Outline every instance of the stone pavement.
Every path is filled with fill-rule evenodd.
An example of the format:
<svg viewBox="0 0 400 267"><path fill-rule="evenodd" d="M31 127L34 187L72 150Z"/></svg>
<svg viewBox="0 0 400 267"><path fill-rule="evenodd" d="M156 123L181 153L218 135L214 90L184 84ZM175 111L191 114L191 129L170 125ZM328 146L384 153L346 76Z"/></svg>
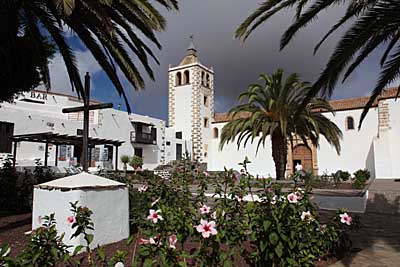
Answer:
<svg viewBox="0 0 400 267"><path fill-rule="evenodd" d="M394 180L375 180L369 189L370 191L366 213L360 216L361 222L361 229L356 233L352 235L353 247L363 249L359 252L355 253L339 262L332 265L329 267L393 267L400 266L400 207L399 203L400 199L400 182L394 182Z"/></svg>

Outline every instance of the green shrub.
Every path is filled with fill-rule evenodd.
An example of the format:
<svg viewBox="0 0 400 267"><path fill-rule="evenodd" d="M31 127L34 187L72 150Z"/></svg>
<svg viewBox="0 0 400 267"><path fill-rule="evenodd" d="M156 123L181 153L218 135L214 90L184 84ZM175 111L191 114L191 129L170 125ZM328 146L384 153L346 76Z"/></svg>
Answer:
<svg viewBox="0 0 400 267"><path fill-rule="evenodd" d="M351 176L351 174L350 173L346 171L339 170L334 173L332 173L332 178L333 176L334 181L336 184L341 182L344 181L348 181Z"/></svg>
<svg viewBox="0 0 400 267"><path fill-rule="evenodd" d="M370 172L366 169L360 169L355 172L354 173L353 187L357 189L362 189L364 188L366 183L369 179L371 176Z"/></svg>
<svg viewBox="0 0 400 267"><path fill-rule="evenodd" d="M21 172L17 172L13 166L11 160L6 160L0 170L0 183L1 187L0 194L0 206L2 211L14 214L18 213L29 212L32 206L33 188L34 185L50 181L55 178L55 174L48 167L44 167L38 162L33 172L27 171Z"/></svg>
<svg viewBox="0 0 400 267"><path fill-rule="evenodd" d="M340 250L349 250L347 239L347 232L352 224L351 218L345 211L340 211L323 225L319 220L318 213L310 200L308 192L296 187L287 192L282 192L279 184L272 184L272 179L256 179L247 172L247 164L243 163L244 170L241 179L237 181L232 170L221 173L219 178L215 179L206 173L199 174L197 192L192 194L191 171L182 170L175 172L169 180L153 175L144 179L145 183L137 189L130 185L131 205L135 216L130 218L135 229L134 235L128 239L127 245L135 241L132 266L233 266L239 258L245 261L251 266L267 266L271 267L292 266L311 267L321 257L334 254ZM12 266L56 266L61 263L67 263L69 267L82 266L79 261L65 253L67 248L56 234L52 215L47 220L43 230L33 232L39 237L29 242L26 251L14 260L10 259L5 252L7 248L0 249L0 265ZM86 252L86 260L87 266L105 267L112 266L119 261L123 262L127 253L119 250L108 262L102 247L93 252L89 246L94 237L88 231L92 232L94 226L90 218L92 212L87 208L78 206L77 203L71 203L72 216L66 218L75 232L72 237L82 236L87 244L83 246L79 246L74 250L73 256L83 248ZM206 198L207 189L212 185L216 198ZM262 189L255 194L252 184ZM190 250L181 249L190 246Z"/></svg>
<svg viewBox="0 0 400 267"><path fill-rule="evenodd" d="M140 240L135 261L139 267L154 262L161 262L163 266L185 266L186 262L196 266L232 266L239 255L252 266L313 266L320 256L335 252L345 238L346 226L340 220L341 211L325 225L320 223L316 209L310 201L308 193L295 187L288 193L283 193L278 185L272 184L270 179L257 180L247 172L246 165L244 163L245 172L239 182L235 181L232 170L220 174L218 178L201 175L198 178L199 187L194 197L190 189L190 172L174 172L171 179L165 180L158 177L148 177L145 184L130 194L135 194L135 200L131 205L135 216L132 220ZM189 252L171 249L171 236L177 239L175 247L183 247L188 242L193 249ZM214 194L221 197L210 200L205 196L206 188L215 187ZM204 232L200 232L202 224L215 230L204 236ZM152 220L154 213L163 218L155 221ZM242 200L245 195L250 199L259 200L254 202ZM257 197L253 192L253 184L257 184ZM250 251L245 247L250 245Z"/></svg>
<svg viewBox="0 0 400 267"><path fill-rule="evenodd" d="M135 155L132 157L131 158L129 162L129 165L136 170L137 168L141 168L143 165L143 158Z"/></svg>

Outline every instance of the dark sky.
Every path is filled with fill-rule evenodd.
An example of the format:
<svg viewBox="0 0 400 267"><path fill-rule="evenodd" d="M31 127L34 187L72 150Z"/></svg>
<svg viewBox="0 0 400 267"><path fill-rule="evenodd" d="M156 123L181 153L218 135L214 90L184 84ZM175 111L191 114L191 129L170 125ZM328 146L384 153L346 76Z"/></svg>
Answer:
<svg viewBox="0 0 400 267"><path fill-rule="evenodd" d="M298 72L303 80L313 81L321 71L341 33L346 29L342 29L328 40L317 55L313 56L313 48L316 43L343 12L343 6L321 14L318 21L309 25L306 29L301 31L286 49L280 52L278 48L281 35L292 20L292 11L285 11L260 27L250 38L246 43L242 44L233 37L236 28L257 5L261 0L181 0L179 12L164 12L168 23L168 30L158 35L160 41L163 46L162 51L156 51L161 65L154 65L154 69L156 81L152 82L146 77L147 85L145 91L135 92L125 83L131 99L131 105L133 112L163 119L167 119L168 96L167 77L168 64L177 65L185 55L189 40L189 36L193 33L200 60L205 66L214 66L215 80L216 112L225 112L236 103L236 98L249 84L257 81L259 74L263 73L270 74L278 68L283 68L286 73ZM351 77L345 84L339 84L336 89L333 98L341 98L368 95L378 76L379 69L377 65L379 54L373 54ZM77 56L82 73L88 71L92 73L94 85L93 97L103 101L123 102L114 92L113 87L87 51L76 42ZM59 56L54 59L51 71L54 91L71 93L68 78L61 60Z"/></svg>

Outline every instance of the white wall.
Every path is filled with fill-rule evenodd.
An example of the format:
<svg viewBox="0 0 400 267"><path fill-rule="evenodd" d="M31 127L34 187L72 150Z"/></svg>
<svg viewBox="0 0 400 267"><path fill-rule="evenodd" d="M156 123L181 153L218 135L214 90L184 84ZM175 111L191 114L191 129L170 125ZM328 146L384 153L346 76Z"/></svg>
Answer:
<svg viewBox="0 0 400 267"><path fill-rule="evenodd" d="M252 163L247 166L251 174L260 176L261 177L275 177L275 166L272 157L271 143L268 137L264 147L261 145L256 156L256 150L258 139L252 144L249 141L244 149L243 144L239 150L238 149L236 142L230 143L224 146L222 151L219 150L220 137L222 132L222 128L227 123L213 123L211 126L211 130L216 127L219 129L219 138L211 138L210 157L208 163L209 170L214 171L221 171L225 167L229 169L240 170L242 167L237 164L243 162L246 156L247 156Z"/></svg>
<svg viewBox="0 0 400 267"><path fill-rule="evenodd" d="M323 174L324 172L331 173L340 170L348 171L351 173L359 169L368 168L372 171L372 166L367 164L369 161L368 155L373 148L373 139L377 136L378 126L378 112L377 108L372 108L369 112L363 123L362 127L360 131L357 130L358 123L363 109L342 111L338 111L334 117L329 113L324 113L324 115L334 121L341 130L343 134L343 138L341 142L341 152L339 156L333 147L321 136L320 141L320 146L317 151L318 165L318 170L319 174ZM354 120L355 126L355 130L346 130L346 126L345 121L348 116L352 116Z"/></svg>
<svg viewBox="0 0 400 267"><path fill-rule="evenodd" d="M49 190L35 188L34 191L32 220L32 229L38 228L43 222L41 218L54 212L57 225L57 230L60 234L65 232L64 242L68 245L76 246L85 244L82 236L71 240L70 238L74 231L67 222L67 217L72 215L69 202L79 201L79 205L88 207L93 212L92 219L95 229L92 233L94 234L94 239L91 247L93 248L99 245L114 243L129 237L129 213L128 188L97 190L80 190L62 191L57 189ZM73 251L74 247L69 250Z"/></svg>
<svg viewBox="0 0 400 267"><path fill-rule="evenodd" d="M175 87L175 125L174 123L175 132L183 132L183 139L191 139L192 119L191 117L192 113L192 109L191 105L192 99L192 85L184 85Z"/></svg>

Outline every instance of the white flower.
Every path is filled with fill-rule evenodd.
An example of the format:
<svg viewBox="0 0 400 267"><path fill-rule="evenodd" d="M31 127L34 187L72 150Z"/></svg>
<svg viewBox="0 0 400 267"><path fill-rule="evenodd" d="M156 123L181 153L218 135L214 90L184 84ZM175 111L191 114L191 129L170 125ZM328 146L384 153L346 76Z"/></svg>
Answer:
<svg viewBox="0 0 400 267"><path fill-rule="evenodd" d="M122 262L118 262L113 266L116 267L124 267L124 264Z"/></svg>
<svg viewBox="0 0 400 267"><path fill-rule="evenodd" d="M270 203L274 205L275 205L277 201L277 197L275 194L272 198Z"/></svg>
<svg viewBox="0 0 400 267"><path fill-rule="evenodd" d="M287 197L288 201L291 203L296 203L298 202L298 198L296 194L294 193L290 193Z"/></svg>
<svg viewBox="0 0 400 267"><path fill-rule="evenodd" d="M147 185L144 185L140 187L139 186L138 190L140 193L145 192L147 191L148 187Z"/></svg>
<svg viewBox="0 0 400 267"><path fill-rule="evenodd" d="M352 220L351 216L346 213L341 214L339 215L341 219L341 223L344 223L348 225L351 225L352 221Z"/></svg>
<svg viewBox="0 0 400 267"><path fill-rule="evenodd" d="M209 238L211 233L211 235L215 235L217 234L217 230L215 228L216 226L215 221L211 221L209 222L205 220L201 219L200 224L196 228L197 231L202 234L203 238Z"/></svg>
<svg viewBox="0 0 400 267"><path fill-rule="evenodd" d="M310 211L305 212L303 211L301 215L301 219L304 221L305 220L309 222L314 220Z"/></svg>
<svg viewBox="0 0 400 267"><path fill-rule="evenodd" d="M147 219L152 221L153 223L157 223L159 219L160 220L163 220L163 217L158 213L161 213L161 210L156 210L150 209L149 214L147 218Z"/></svg>
<svg viewBox="0 0 400 267"><path fill-rule="evenodd" d="M203 205L200 209L201 214L206 214L210 213L211 208L208 206L204 204Z"/></svg>

